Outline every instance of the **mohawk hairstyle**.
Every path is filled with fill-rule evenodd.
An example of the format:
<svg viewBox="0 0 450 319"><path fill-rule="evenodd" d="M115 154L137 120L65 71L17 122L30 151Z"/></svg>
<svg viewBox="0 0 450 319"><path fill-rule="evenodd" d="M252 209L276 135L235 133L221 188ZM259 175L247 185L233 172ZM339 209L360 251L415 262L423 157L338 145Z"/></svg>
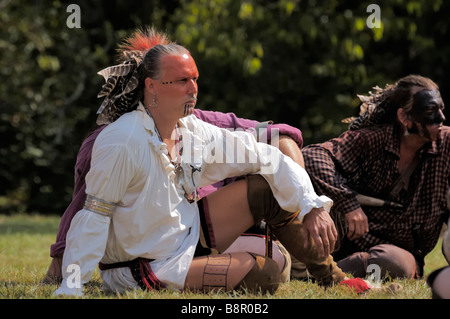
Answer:
<svg viewBox="0 0 450 319"><path fill-rule="evenodd" d="M146 52L153 47L159 44L167 44L170 42L167 35L159 32L153 27L144 28L138 29L131 35L125 39L123 43L119 44L118 52L123 54L126 51L142 51Z"/></svg>
<svg viewBox="0 0 450 319"><path fill-rule="evenodd" d="M103 102L97 112L98 116L97 123L99 125L111 123L125 113L132 111L138 103L140 98L139 90L138 69L147 52L156 45L162 45L170 43L168 36L164 33L159 32L153 27L138 29L120 44L118 50L120 64L108 67L98 72L98 74L103 76L106 82L97 97L105 97Z"/></svg>

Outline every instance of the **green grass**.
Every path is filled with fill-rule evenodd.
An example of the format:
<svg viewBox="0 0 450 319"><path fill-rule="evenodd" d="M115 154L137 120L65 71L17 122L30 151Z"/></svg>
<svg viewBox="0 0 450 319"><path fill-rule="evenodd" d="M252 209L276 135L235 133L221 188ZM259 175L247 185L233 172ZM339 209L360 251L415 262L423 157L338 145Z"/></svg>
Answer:
<svg viewBox="0 0 450 319"><path fill-rule="evenodd" d="M56 299L52 294L58 287L54 285L45 285L39 284L46 272L51 260L49 256L49 247L54 242L60 218L55 216L16 215L10 216L0 215L0 299ZM403 289L397 293L373 291L359 295L347 287L339 286L324 289L312 282L294 280L281 286L274 295L265 295L246 293L213 293L207 294L185 293L169 291L151 292L145 292L138 290L129 291L121 295L105 295L101 289L101 280L98 272L96 271L90 283L86 285L84 299L244 299L383 299L429 299L431 295L430 290L424 279L418 280L397 280L393 281L402 285ZM426 258L425 275L447 264L441 253L439 243L436 247Z"/></svg>

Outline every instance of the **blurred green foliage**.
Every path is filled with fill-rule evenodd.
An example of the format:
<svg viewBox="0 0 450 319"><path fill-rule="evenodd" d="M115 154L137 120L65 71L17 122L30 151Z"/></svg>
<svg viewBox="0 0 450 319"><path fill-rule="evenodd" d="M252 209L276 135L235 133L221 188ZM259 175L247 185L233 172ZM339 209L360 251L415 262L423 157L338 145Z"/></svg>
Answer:
<svg viewBox="0 0 450 319"><path fill-rule="evenodd" d="M139 26L153 25L170 34L171 38L189 48L197 62L200 73L199 88L199 108L235 113L241 117L287 123L302 129L306 145L336 136L346 128L340 120L358 113L357 93L365 93L376 85L382 86L410 73L417 73L433 78L440 86L444 101L448 101L450 84L446 81L450 65L449 26L450 2L441 0L392 0L379 2L381 22L379 28L369 28L367 23L372 13L366 9L376 1L326 0L163 0L142 1L132 0L98 1L2 0L0 4L0 131L0 213L31 212L62 214L71 198L73 186L73 169L78 149L84 137L95 125L95 113L101 102L95 97L103 82L97 71L116 62L116 44ZM81 9L81 28L69 28L67 6L75 1Z"/></svg>

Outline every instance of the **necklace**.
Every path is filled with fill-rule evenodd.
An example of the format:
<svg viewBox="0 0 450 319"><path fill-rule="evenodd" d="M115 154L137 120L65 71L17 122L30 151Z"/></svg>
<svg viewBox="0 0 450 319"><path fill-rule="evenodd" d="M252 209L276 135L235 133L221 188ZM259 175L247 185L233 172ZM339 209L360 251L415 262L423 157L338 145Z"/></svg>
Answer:
<svg viewBox="0 0 450 319"><path fill-rule="evenodd" d="M181 146L182 136L179 132L179 127L177 122L175 129L176 136L175 140L176 156L173 160L169 150L167 150L167 154L172 164L177 168L180 166L181 162L181 158L183 150L183 147ZM146 111L149 117L153 119L155 132L156 132L161 143L163 140L157 128L153 118L151 114L147 108L145 108Z"/></svg>

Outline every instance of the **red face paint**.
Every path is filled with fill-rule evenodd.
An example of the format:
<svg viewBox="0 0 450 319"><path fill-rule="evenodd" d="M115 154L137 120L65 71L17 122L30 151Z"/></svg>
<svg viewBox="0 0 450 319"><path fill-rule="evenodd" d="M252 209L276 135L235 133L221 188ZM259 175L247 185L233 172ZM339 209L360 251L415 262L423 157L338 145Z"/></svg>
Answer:
<svg viewBox="0 0 450 319"><path fill-rule="evenodd" d="M188 54L184 54L182 55L178 55L164 56L161 60L161 81L160 79L161 86L158 86L158 102L162 104L168 111L172 109L180 113L180 117L192 114L197 101L198 87L197 82L199 75L194 59Z"/></svg>
<svg viewBox="0 0 450 319"><path fill-rule="evenodd" d="M161 59L161 66L162 78L161 82L164 84L175 84L182 85L190 80L195 84L195 87L197 87L196 83L199 75L195 62L191 56L187 54L184 54L180 56L166 56Z"/></svg>

